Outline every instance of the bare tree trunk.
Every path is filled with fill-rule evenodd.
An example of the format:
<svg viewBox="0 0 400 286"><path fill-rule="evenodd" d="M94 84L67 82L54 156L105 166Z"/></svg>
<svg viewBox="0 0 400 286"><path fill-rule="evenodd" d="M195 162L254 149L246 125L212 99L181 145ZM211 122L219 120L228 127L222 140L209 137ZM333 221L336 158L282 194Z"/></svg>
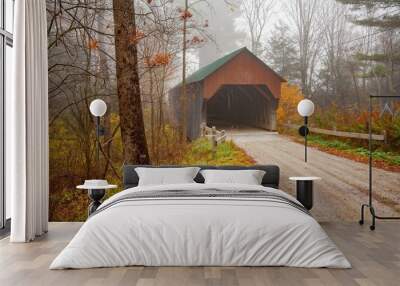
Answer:
<svg viewBox="0 0 400 286"><path fill-rule="evenodd" d="M95 91L96 93L107 90L110 79L109 67L106 55L102 52L97 49L96 54L98 58L98 69L96 73L101 73L101 78L99 79L96 78ZM113 142L112 138L113 134L112 133L111 116L112 112L110 111L105 114L103 118L104 132L104 137L103 135L104 142L108 142L102 147L104 153L107 158L112 158L111 152L112 142ZM104 24L105 11L100 9L97 13L96 18L97 30L101 32L98 35L98 42L100 47L104 50L106 49L104 44L108 38L102 33L106 33L106 28ZM108 172L110 165L110 160L105 160L104 165L101 177L105 178ZM112 105L112 100L111 95L103 98L107 105L109 110Z"/></svg>
<svg viewBox="0 0 400 286"><path fill-rule="evenodd" d="M183 42L182 65L182 82L181 105L181 134L180 139L181 143L185 143L187 138L187 97L186 74L186 55L187 45L186 41L187 35L187 30L188 0L185 0L185 4L183 20Z"/></svg>
<svg viewBox="0 0 400 286"><path fill-rule="evenodd" d="M361 104L361 97L358 84L357 78L357 74L354 68L354 64L353 63L349 63L349 68L352 78L353 86L355 91L357 104L357 107L360 111L362 107Z"/></svg>
<svg viewBox="0 0 400 286"><path fill-rule="evenodd" d="M161 144L162 139L161 135L164 131L163 108L163 100L161 96L159 99L159 115L157 133L157 141ZM160 158L160 147L162 146L158 145L156 151L156 157L159 164Z"/></svg>
<svg viewBox="0 0 400 286"><path fill-rule="evenodd" d="M150 120L151 148L151 156L153 163L154 161L156 144L158 144L158 142L156 142L155 135L155 119L154 92L153 71L151 67L150 67L149 71L150 83L149 91L150 97Z"/></svg>
<svg viewBox="0 0 400 286"><path fill-rule="evenodd" d="M136 164L147 164L150 162L145 134L143 118L138 69L137 44L134 0L113 0L114 27L115 33L116 66L117 78L117 89L119 101L119 109L121 132L125 163Z"/></svg>
<svg viewBox="0 0 400 286"><path fill-rule="evenodd" d="M156 135L155 140L158 142L157 147L155 151L156 155L155 155L157 162L157 164L159 164L160 158L160 149L162 145L163 138L161 135L164 131L163 107L163 100L165 87L166 75L166 68L164 65L161 72L162 76L158 82L157 88L158 92L157 91L158 96L157 101L158 99L158 122L156 130Z"/></svg>

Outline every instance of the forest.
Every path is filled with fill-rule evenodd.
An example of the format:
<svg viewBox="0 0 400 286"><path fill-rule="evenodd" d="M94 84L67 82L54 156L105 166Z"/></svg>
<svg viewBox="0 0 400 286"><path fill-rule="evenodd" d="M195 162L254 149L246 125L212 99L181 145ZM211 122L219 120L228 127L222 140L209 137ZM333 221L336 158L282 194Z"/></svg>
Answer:
<svg viewBox="0 0 400 286"><path fill-rule="evenodd" d="M310 98L317 106L311 124L316 127L366 133L368 129L368 95L384 96L400 95L400 0L213 0L47 0L49 68L50 194L50 221L84 220L86 216L87 196L74 188L88 178L106 178L110 182L121 185L122 164L253 164L254 160L232 142L224 142L215 151L207 140L188 141L186 134L187 111L191 96L186 88L186 80L191 73L232 51L245 46L255 55L288 81L283 86L278 112L279 132L294 136L293 132L284 126L288 123L301 123L296 110L297 103L303 98ZM378 98L374 102L373 133L387 132L387 142L375 146L376 156L384 166L396 169L400 164L400 100ZM311 141L320 148L340 150L354 157L365 156L362 151L366 143L356 140L339 140L326 136L314 136ZM90 101L101 97L107 104L108 110L102 121L106 131L100 142L100 160L96 160L95 120L89 111ZM182 85L181 116L179 121L172 119L167 92L176 85Z"/></svg>

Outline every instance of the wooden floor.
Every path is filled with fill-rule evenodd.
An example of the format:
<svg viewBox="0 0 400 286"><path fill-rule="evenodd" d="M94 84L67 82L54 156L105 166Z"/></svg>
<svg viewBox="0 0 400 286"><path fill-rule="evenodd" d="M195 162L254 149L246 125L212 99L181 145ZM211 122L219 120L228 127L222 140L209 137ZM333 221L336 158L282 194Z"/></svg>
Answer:
<svg viewBox="0 0 400 286"><path fill-rule="evenodd" d="M356 224L327 223L321 224L354 266L349 270L327 269L308 269L277 267L154 267L137 267L79 270L48 270L49 265L54 258L62 249L80 227L81 223L51 223L49 232L46 236L28 244L10 244L7 238L0 241L0 286L8 286L27 285L31 286L40 285L67 286L84 285L138 285L142 286L165 285L169 286L190 285L225 285L229 286L240 285L246 286L277 285L380 285L385 286L400 285L400 225L396 223L379 222L375 232L369 231L368 226L360 226Z"/></svg>

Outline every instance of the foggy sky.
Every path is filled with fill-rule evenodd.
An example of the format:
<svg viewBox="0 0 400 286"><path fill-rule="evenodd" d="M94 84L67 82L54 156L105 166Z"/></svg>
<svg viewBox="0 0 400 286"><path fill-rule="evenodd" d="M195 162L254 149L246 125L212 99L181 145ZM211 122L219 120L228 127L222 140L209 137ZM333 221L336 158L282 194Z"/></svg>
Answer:
<svg viewBox="0 0 400 286"><path fill-rule="evenodd" d="M189 73L190 73L212 62L228 53L245 46L250 47L249 33L246 21L241 14L240 7L240 0L236 0L233 6L227 5L224 0L216 0L207 2L210 5L202 4L196 6L197 17L203 20L208 20L209 26L206 31L214 40L210 40L195 53L189 55ZM290 26L290 21L285 21L285 9L287 2L292 0L278 0L267 26L263 40L265 43L268 39L268 36L273 29L275 24L280 20L286 23ZM250 0L242 0L245 1L252 1ZM235 1L230 0L231 3Z"/></svg>
<svg viewBox="0 0 400 286"><path fill-rule="evenodd" d="M206 31L215 41L209 40L204 46L188 54L188 73L191 74L199 68L204 66L212 62L226 54L240 48L247 46L250 50L250 40L248 27L245 19L240 10L240 1L253 1L251 0L229 0L229 2L237 1L233 10L231 6L226 4L224 0L207 0L209 5L199 4L195 5L195 18L200 21L209 20L209 26ZM294 24L287 14L287 8L293 0L276 0L276 4L264 32L262 43L266 44L276 24L280 21L288 25L290 30L295 30ZM352 25L349 20L349 24L354 31L362 32L362 28L358 26ZM177 0L176 3L179 7L183 7L183 0ZM332 1L337 3L336 0L322 0L324 2Z"/></svg>

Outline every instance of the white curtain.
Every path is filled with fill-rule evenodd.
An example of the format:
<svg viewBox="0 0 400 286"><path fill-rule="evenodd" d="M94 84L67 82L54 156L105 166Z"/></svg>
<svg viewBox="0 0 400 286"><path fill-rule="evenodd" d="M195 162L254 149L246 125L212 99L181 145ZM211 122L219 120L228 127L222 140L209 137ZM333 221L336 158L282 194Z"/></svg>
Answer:
<svg viewBox="0 0 400 286"><path fill-rule="evenodd" d="M11 233L10 242L26 242L30 241L46 232L48 228L48 133L48 82L46 10L46 0L17 0L15 4L15 18L14 49L15 63L13 75L15 93L6 99L7 110L6 115L6 166L8 170L6 177L6 186L11 188Z"/></svg>

